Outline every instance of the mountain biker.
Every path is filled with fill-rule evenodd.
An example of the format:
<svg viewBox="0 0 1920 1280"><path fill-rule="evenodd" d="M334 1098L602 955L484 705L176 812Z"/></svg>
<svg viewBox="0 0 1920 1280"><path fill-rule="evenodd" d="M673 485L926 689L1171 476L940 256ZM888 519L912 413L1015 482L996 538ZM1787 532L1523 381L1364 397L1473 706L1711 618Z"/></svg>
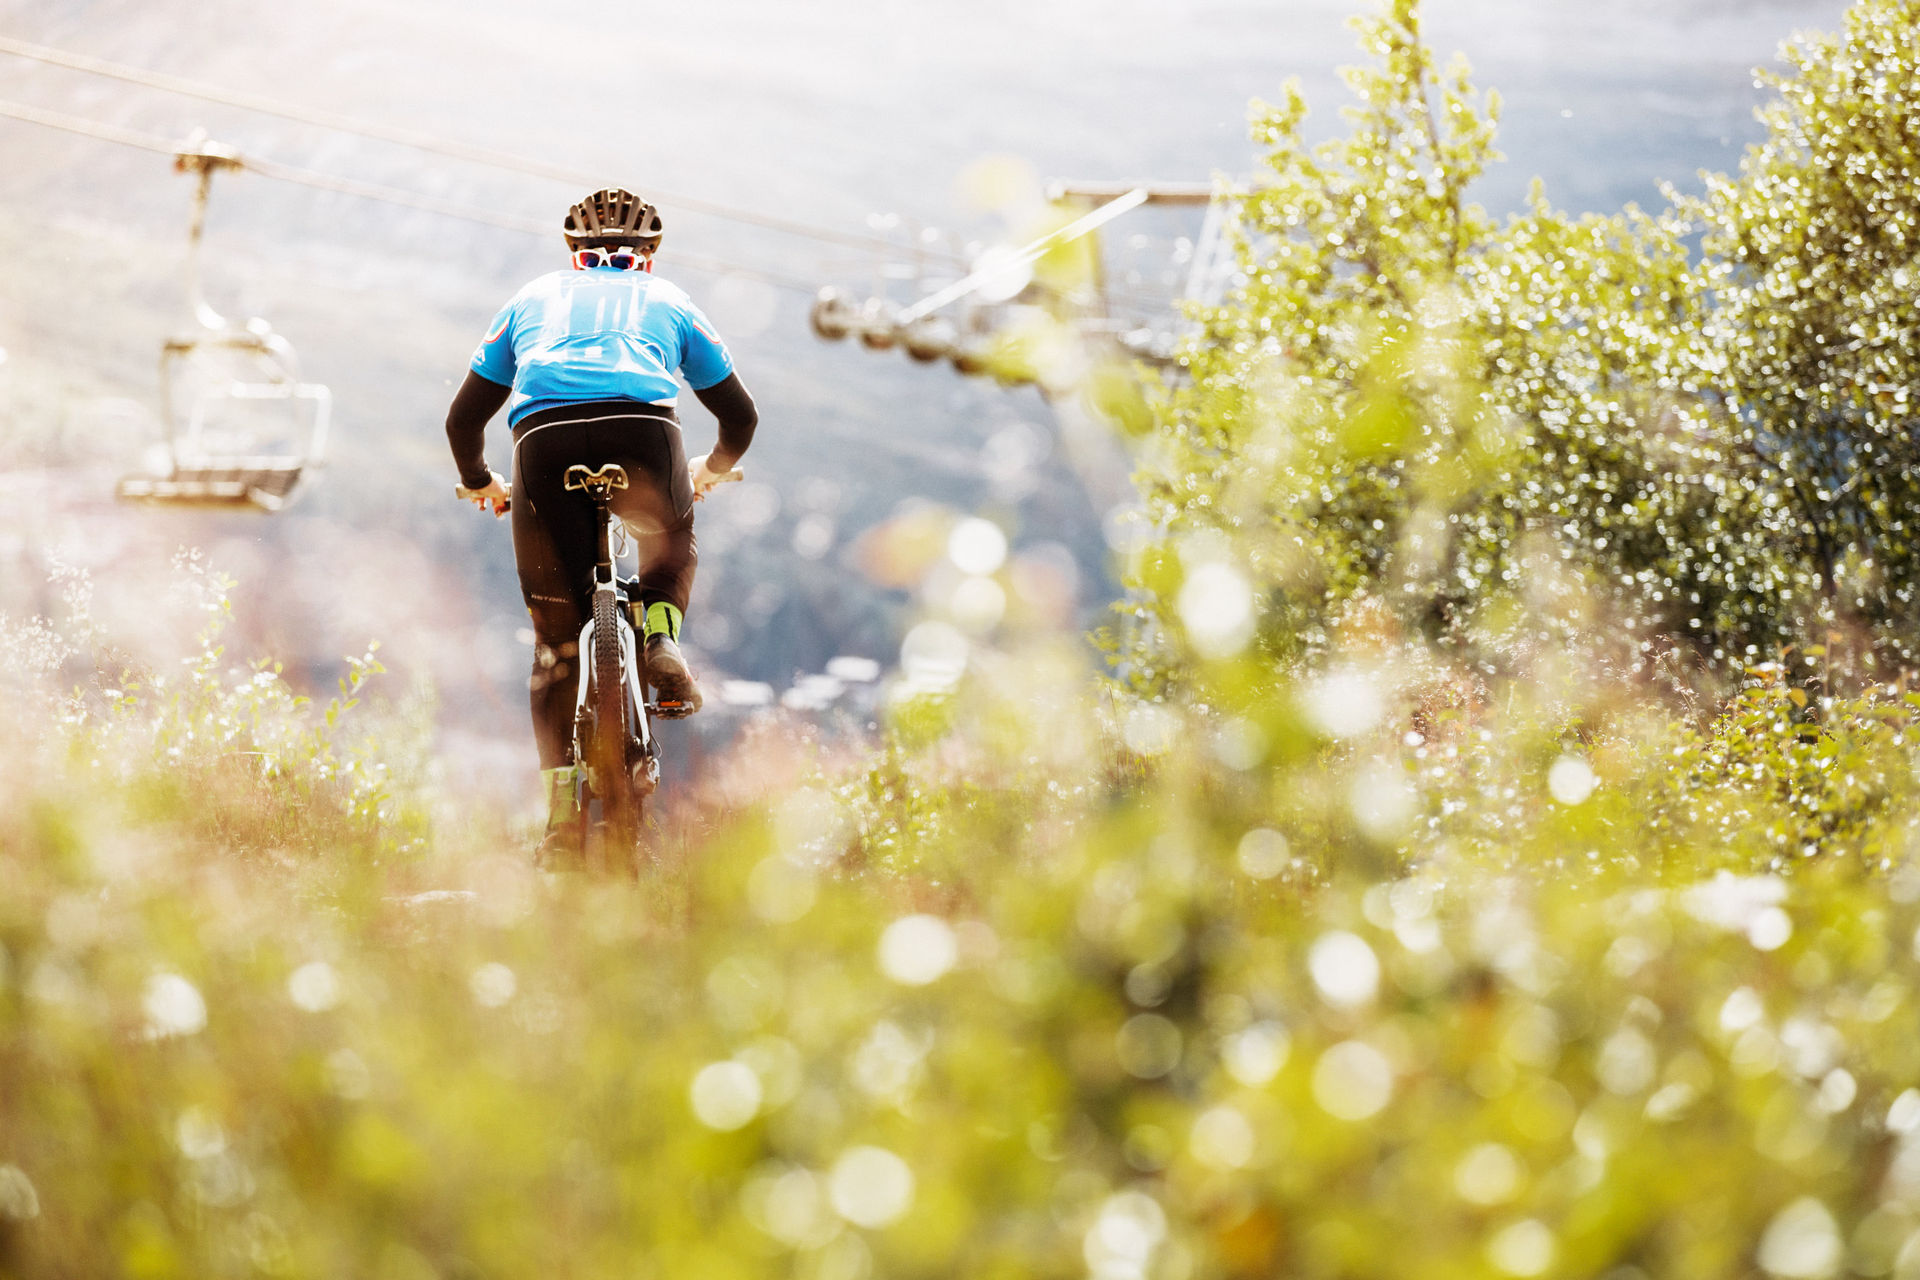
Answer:
<svg viewBox="0 0 1920 1280"><path fill-rule="evenodd" d="M563 477L569 466L619 464L630 479L611 504L641 549L640 599L644 670L662 708L690 714L701 706L701 693L678 646L696 565L692 506L731 470L754 436L758 413L714 327L680 288L653 274L653 259L664 233L656 208L627 190L608 187L570 207L561 229L572 256L570 269L548 273L527 284L496 314L447 413L446 431L464 488L481 509L510 510L516 567L536 637L529 695L538 751L550 804L547 844L572 832L580 773L572 755L572 725L580 663L578 643L591 596L596 543L595 512L582 493L564 491ZM679 374L718 421L718 442L710 453L687 461L676 413ZM514 447L510 484L484 461L484 425L506 403Z"/></svg>

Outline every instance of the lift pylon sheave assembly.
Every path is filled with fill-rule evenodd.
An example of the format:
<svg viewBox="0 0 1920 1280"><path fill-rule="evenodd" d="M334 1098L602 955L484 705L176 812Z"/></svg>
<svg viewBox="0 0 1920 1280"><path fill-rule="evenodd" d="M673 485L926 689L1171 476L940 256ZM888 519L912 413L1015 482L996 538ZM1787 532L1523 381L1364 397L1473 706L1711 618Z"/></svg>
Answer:
<svg viewBox="0 0 1920 1280"><path fill-rule="evenodd" d="M960 278L931 279L920 269L907 273L922 295L905 306L895 306L881 289L864 301L834 286L819 290L809 319L816 336L831 341L853 336L874 351L899 346L922 363L946 357L961 374L991 373L1004 384L1034 379L1034 372L995 355L997 343L1023 329L1031 335L1036 319L1070 335L1088 353L1107 351L1117 358L1167 365L1186 326L1183 305L1215 303L1229 286L1236 267L1229 236L1229 204L1237 193L1212 183L1137 183L1057 182L1046 193L1066 221L1023 247L1003 246L980 252ZM1180 238L1173 263L1185 271L1165 271L1165 295L1154 295L1151 284L1143 291L1139 272L1111 281L1100 234L1120 218L1144 206L1205 210L1197 239ZM1077 241L1087 246L1081 276L1068 282L1043 280L1035 268L1043 258ZM1084 364L1085 359L1055 361L1055 375ZM1044 369L1038 375L1044 390L1049 378Z"/></svg>
<svg viewBox="0 0 1920 1280"><path fill-rule="evenodd" d="M122 478L116 490L120 499L160 504L276 512L284 508L323 459L331 400L327 386L302 381L294 347L259 317L236 326L207 304L200 281L200 254L212 179L216 172L243 168L238 154L196 136L175 153L175 170L196 176L186 267L186 292L195 327L164 342L160 359L160 385L165 441L155 449L150 471Z"/></svg>

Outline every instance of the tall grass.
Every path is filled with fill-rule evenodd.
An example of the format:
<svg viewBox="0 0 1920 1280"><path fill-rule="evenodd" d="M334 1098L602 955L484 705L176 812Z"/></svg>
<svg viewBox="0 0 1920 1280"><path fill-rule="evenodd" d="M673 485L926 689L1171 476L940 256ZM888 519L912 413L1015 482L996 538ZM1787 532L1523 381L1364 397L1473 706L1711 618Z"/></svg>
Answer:
<svg viewBox="0 0 1920 1280"><path fill-rule="evenodd" d="M979 675L953 693L895 706L895 731L871 748L758 764L762 794L713 793L638 882L537 874L508 832L441 826L421 775L418 716L366 702L378 667L359 662L331 705L304 703L267 666L220 651L218 587L189 568L208 629L170 668L124 672L82 618L8 629L11 736L0 825L0 1268L20 1276L1204 1276L1920 1274L1920 1047L1915 1040L1914 705L1891 691L1823 705L1760 673L1724 713L1701 717L1589 674L1475 692L1468 675L1371 651L1309 682L1221 683L1204 709L1132 702L1097 685L1059 649L978 658Z"/></svg>

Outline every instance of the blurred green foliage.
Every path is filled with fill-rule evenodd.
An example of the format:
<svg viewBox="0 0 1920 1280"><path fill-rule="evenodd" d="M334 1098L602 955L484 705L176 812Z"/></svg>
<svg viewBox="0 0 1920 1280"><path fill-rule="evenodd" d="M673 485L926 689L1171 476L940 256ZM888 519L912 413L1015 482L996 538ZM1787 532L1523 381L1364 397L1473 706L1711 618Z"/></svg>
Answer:
<svg viewBox="0 0 1920 1280"><path fill-rule="evenodd" d="M1635 217L1570 222L1542 209L1499 230L1460 199L1488 144L1490 110L1459 77L1434 83L1407 5L1370 24L1355 137L1312 154L1294 147L1298 102L1263 115L1272 181L1249 199L1247 290L1215 315L1142 445L1158 534L1133 562L1141 609L1160 627L1131 684L1094 679L1074 641L1031 625L974 645L957 688L901 685L881 742L833 746L768 725L729 768L752 784L688 795L636 882L534 872L524 825L436 799L422 707L366 701L381 674L369 653L324 708L220 648L221 583L185 561L174 600L209 625L171 667L134 670L87 615L85 580L67 574L62 617L0 625L0 1166L0 1275L27 1277L989 1277L1214 1280L1218 1277L1920 1277L1920 701L1896 685L1862 685L1835 644L1728 668L1723 701L1690 701L1688 672L1650 682L1641 645L1701 590L1699 637L1794 635L1804 618L1681 551L1768 494L1736 466L1733 382L1684 386L1760 271L1721 271L1709 307L1673 224ZM1769 524L1750 551L1797 584L1793 526Z"/></svg>
<svg viewBox="0 0 1920 1280"><path fill-rule="evenodd" d="M802 764L795 782L663 838L639 883L535 874L519 841L433 811L417 782L335 787L347 723L255 692L269 682L209 649L186 656L202 694L180 699L155 679L63 694L10 745L0 862L0 1273L31 1276L953 1275L1152 1277L1920 1274L1920 1047L1916 1040L1920 707L1890 692L1825 704L1763 668L1718 717L1678 720L1604 674L1534 680L1496 707L1439 696L1457 670L1323 677L1203 709L1117 698L1046 647L998 657L877 753ZM363 732L406 753L408 715L360 706ZM155 793L143 772L158 743L200 786ZM214 768L232 750L273 752L275 781ZM106 666L69 652L56 677Z"/></svg>
<svg viewBox="0 0 1920 1280"><path fill-rule="evenodd" d="M1620 623L1623 662L1646 662L1679 646L1694 679L1712 683L1795 642L1844 643L1859 668L1885 673L1908 659L1916 625L1910 521L1917 475L1911 440L1920 362L1913 286L1920 220L1911 136L1920 12L1910 0L1860 0L1841 35L1788 48L1792 71L1769 79L1768 137L1732 176L1660 213L1572 217L1536 195L1529 211L1500 224L1464 196L1491 163L1498 98L1476 94L1461 64L1441 73L1421 41L1415 0L1398 0L1358 26L1371 62L1350 71L1349 135L1309 147L1299 91L1254 112L1264 169L1239 200L1241 282L1222 306L1203 312L1140 472L1155 540L1133 569L1142 635L1135 672L1148 682L1179 674L1195 651L1171 584L1198 565L1223 561L1250 575L1263 649L1277 658L1324 651L1343 612L1360 600L1497 670L1506 664L1510 616L1545 557Z"/></svg>

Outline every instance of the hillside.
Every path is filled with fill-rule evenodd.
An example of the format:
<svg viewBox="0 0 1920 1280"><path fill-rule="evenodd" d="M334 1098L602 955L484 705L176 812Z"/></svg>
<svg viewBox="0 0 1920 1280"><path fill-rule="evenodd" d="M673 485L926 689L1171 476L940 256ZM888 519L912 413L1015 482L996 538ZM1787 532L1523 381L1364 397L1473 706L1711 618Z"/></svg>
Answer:
<svg viewBox="0 0 1920 1280"><path fill-rule="evenodd" d="M482 589L503 590L497 526L444 519L426 497L435 433L402 425L434 397L396 390L387 449L355 419L328 485L301 514L265 524L115 512L89 440L136 438L141 414L35 343L88 338L135 343L141 320L112 298L163 288L135 239L111 271L61 290L36 266L9 283L48 323L9 327L0 588L27 604L0 622L0 1276L945 1278L1826 1280L1920 1275L1920 693L1920 590L1907 525L1919 492L1919 183L1905 127L1920 109L1917 0L1858 0L1838 30L1793 48L1740 165L1644 215L1530 201L1516 218L1474 200L1499 170L1495 97L1436 59L1416 0L1393 0L1363 22L1341 130L1323 133L1303 88L1254 109L1255 188L1234 202L1241 282L1194 318L1180 378L1104 387L1141 513L1101 564L1127 593L1090 644L1088 552L1106 502L1011 483L1065 469L967 398L990 392L829 347L769 394L841 425L767 450L795 464L715 521L717 618L743 618L741 667L818 643L888 656L898 625L954 661L851 683L838 712L762 709L668 741L679 760L630 875L531 862L523 757L492 730L519 651ZM281 259L239 236L230 261L322 367L355 349L327 328L351 312L395 331L353 365L376 383L462 347L464 291L397 257L362 275L320 246ZM910 472L825 375L861 363L917 415L943 386ZM554 38L489 9L456 42ZM1006 10L1065 43L1090 7ZM1012 556L955 513L977 508L1012 531ZM312 654L353 634L337 681ZM832 515L831 555L796 538ZM1201 32L1240 8L1193 6Z"/></svg>
<svg viewBox="0 0 1920 1280"><path fill-rule="evenodd" d="M1019 155L1041 176L1203 178L1246 170L1245 103L1298 73L1330 100L1333 67L1351 57L1340 4L1208 3L1170 12L1151 5L918 6L909 14L850 3L830 25L811 12L749 0L666 17L583 48L567 20L519 5L195 6L0 3L0 29L15 37L582 168L857 235L881 211L987 242L1014 230L966 202L956 180L981 155ZM517 608L505 538L440 498L446 481L437 424L478 329L502 297L552 261L552 247L522 235L240 176L219 181L209 224L208 289L230 314L268 316L337 395L339 430L326 482L278 526L132 514L114 543L168 557L177 543L219 544L260 645L321 678L371 633L385 637L396 668L429 676L478 727L518 701ZM1128 495L1108 477L1088 493L1061 471L1057 423L1040 399L809 337L803 295L696 272L683 276L736 346L768 419L752 466L783 498L770 525L727 531L727 504L715 503L700 606L727 623L691 633L714 668L783 687L843 650L889 660L909 618L903 597L864 583L845 550L906 497L997 513L1020 546L1074 565L1081 619L1091 625L1114 589L1100 520ZM13 466L136 466L152 428L154 351L181 318L173 291L188 191L160 158L1 121L9 162L0 178L0 241L10 265L0 312L5 455ZM1487 202L1511 208L1534 173L1577 208L1656 198L1653 181L1727 163L1752 130L1748 72L1793 24L1831 20L1834 4L1614 8L1607 19L1475 0L1432 7L1435 45L1464 48L1511 97L1504 142L1515 160L1488 179ZM8 57L0 60L0 94L170 138L200 126L246 153L544 219L579 194L562 184L514 176ZM861 287L875 265L864 252L676 212L666 271L676 250ZM54 556L113 572L101 542L49 545L22 528L17 579L30 582ZM832 523L832 547L816 562L791 551L792 529L808 511ZM85 497L99 480L75 474L46 493L73 493L91 528L120 519ZM381 602L439 600L451 640ZM398 581L367 581L340 561L368 557L408 566ZM1162 263L1186 225L1161 219L1145 261ZM605 102L619 123L611 134L575 127L583 107ZM86 230L103 209L115 220L103 245Z"/></svg>

